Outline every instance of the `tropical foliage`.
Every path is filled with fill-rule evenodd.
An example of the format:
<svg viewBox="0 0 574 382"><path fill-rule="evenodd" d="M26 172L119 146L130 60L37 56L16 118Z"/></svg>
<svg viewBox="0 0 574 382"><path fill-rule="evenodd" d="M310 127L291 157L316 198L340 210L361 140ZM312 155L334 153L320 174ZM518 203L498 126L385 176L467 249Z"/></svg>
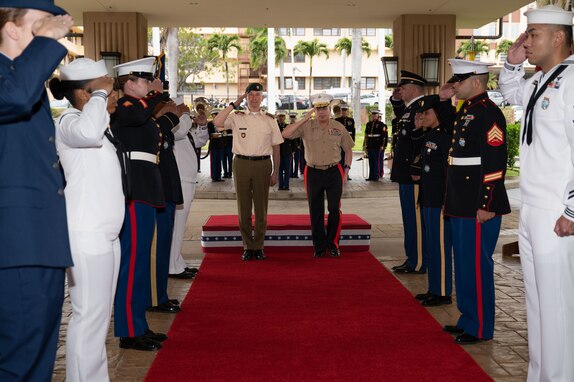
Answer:
<svg viewBox="0 0 574 382"><path fill-rule="evenodd" d="M312 74L313 70L313 58L323 55L327 58L329 57L328 49L326 44L322 43L316 38L311 41L300 41L294 46L293 51L294 54L298 54L308 56L310 60L310 81L312 84L313 78ZM311 90L312 86L309 86L309 98L311 95Z"/></svg>
<svg viewBox="0 0 574 382"><path fill-rule="evenodd" d="M479 55L482 53L489 53L489 47L488 43L478 40L480 41L466 40L468 41L463 41L459 47L456 51L457 56L462 57L468 57L466 56L473 52L477 55Z"/></svg>
<svg viewBox="0 0 574 382"><path fill-rule="evenodd" d="M226 87L227 101L229 101L229 73L228 56L232 49L235 49L238 53L241 52L241 48L239 44L239 36L236 34L231 35L216 33L209 38L207 42L209 50L214 50L220 54L220 60L224 63L226 82Z"/></svg>
<svg viewBox="0 0 574 382"><path fill-rule="evenodd" d="M497 57L501 55L502 54L507 55L508 52L513 42L512 41L507 39L503 39L498 42L496 50L496 55Z"/></svg>
<svg viewBox="0 0 574 382"><path fill-rule="evenodd" d="M191 28L179 28L178 35L179 52L178 69L178 83L177 85L178 91L185 91L185 89L188 77L192 84L199 82L196 76L200 73L209 73L211 65L217 62L219 56L217 52L209 48L207 41L202 35L194 33Z"/></svg>
<svg viewBox="0 0 574 382"><path fill-rule="evenodd" d="M335 45L335 50L336 50L340 53L345 52L348 56L351 52L352 46L352 40L346 37L342 37L344 38L339 39ZM369 58L371 54L371 48L369 42L364 39L363 38L361 45L361 50L365 53L366 53Z"/></svg>

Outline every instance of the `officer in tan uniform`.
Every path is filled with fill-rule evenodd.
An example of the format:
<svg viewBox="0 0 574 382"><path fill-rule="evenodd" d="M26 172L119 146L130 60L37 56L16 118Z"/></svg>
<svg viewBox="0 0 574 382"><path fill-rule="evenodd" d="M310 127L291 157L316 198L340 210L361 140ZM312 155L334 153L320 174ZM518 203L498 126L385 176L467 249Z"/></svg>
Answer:
<svg viewBox="0 0 574 382"><path fill-rule="evenodd" d="M233 142L233 176L237 199L240 231L242 236L244 248L242 260L265 260L265 255L263 250L266 228L269 188L277 183L279 166L280 151L279 146L283 141L278 125L273 115L263 112L260 107L263 97L263 86L258 83L252 83L246 89L245 93L234 102L232 102L214 118L213 123L220 130L227 130L231 129L234 137ZM246 97L248 106L246 110L232 113ZM252 209L255 214L255 228L251 224Z"/></svg>
<svg viewBox="0 0 574 382"><path fill-rule="evenodd" d="M347 181L348 173L351 166L353 141L347 129L340 123L330 118L330 111L329 106L333 97L324 93L312 95L311 100L314 107L299 121L286 127L282 132L283 138L302 138L305 146L305 157L307 164L304 174L308 197L315 257L323 257L328 250L330 257L340 257L339 242L342 218L340 208L343 184ZM329 215L327 227L325 232L324 217L324 196L326 192ZM345 163L341 165L341 151L345 152ZM316 113L316 119L311 120L312 113Z"/></svg>

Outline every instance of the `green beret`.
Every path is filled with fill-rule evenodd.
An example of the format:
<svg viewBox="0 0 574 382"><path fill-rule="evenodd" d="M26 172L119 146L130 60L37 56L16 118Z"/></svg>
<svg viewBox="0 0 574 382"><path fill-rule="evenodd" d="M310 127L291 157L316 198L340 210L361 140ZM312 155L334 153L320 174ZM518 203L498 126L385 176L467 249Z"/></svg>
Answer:
<svg viewBox="0 0 574 382"><path fill-rule="evenodd" d="M263 86L259 83L252 83L248 85L245 91L245 93L249 93L251 91L263 91Z"/></svg>

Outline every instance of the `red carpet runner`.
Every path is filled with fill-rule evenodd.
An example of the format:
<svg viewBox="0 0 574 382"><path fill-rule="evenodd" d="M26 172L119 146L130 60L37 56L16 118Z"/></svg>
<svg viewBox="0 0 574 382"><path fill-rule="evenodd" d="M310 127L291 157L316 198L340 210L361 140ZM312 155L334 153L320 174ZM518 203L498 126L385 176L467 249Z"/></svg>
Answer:
<svg viewBox="0 0 574 382"><path fill-rule="evenodd" d="M453 342L453 337L441 331L441 327L394 277L368 252L347 252L340 258L313 258L309 250L298 253L267 253L267 261L242 262L239 254L207 254L197 278L194 282L169 332L170 338L159 352L146 377L147 382L163 381L395 381L492 381L466 352Z"/></svg>

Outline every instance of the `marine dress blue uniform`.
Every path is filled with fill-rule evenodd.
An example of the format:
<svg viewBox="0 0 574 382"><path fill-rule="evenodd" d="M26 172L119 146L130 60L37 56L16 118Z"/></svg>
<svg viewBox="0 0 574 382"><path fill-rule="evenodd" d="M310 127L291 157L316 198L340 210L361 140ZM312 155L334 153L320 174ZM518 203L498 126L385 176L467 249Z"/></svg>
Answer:
<svg viewBox="0 0 574 382"><path fill-rule="evenodd" d="M493 338L495 311L494 278L493 270L494 266L492 257L501 227L501 215L510 213L510 207L504 184L507 159L506 130L506 121L501 111L488 97L485 92L465 101L456 115L453 128L452 144L447 173L447 184L444 213L450 217L454 255L455 281L458 308L461 314L456 326L467 334L480 340ZM495 217L481 224L477 220L477 209L496 213Z"/></svg>
<svg viewBox="0 0 574 382"><path fill-rule="evenodd" d="M0 53L0 202L0 305L0 381L28 381L47 380L51 378L56 353L64 293L65 268L73 265L69 244L64 193L64 184L55 146L55 129L44 84L67 53L67 49L53 39L42 37L35 37L19 56L13 60Z"/></svg>

